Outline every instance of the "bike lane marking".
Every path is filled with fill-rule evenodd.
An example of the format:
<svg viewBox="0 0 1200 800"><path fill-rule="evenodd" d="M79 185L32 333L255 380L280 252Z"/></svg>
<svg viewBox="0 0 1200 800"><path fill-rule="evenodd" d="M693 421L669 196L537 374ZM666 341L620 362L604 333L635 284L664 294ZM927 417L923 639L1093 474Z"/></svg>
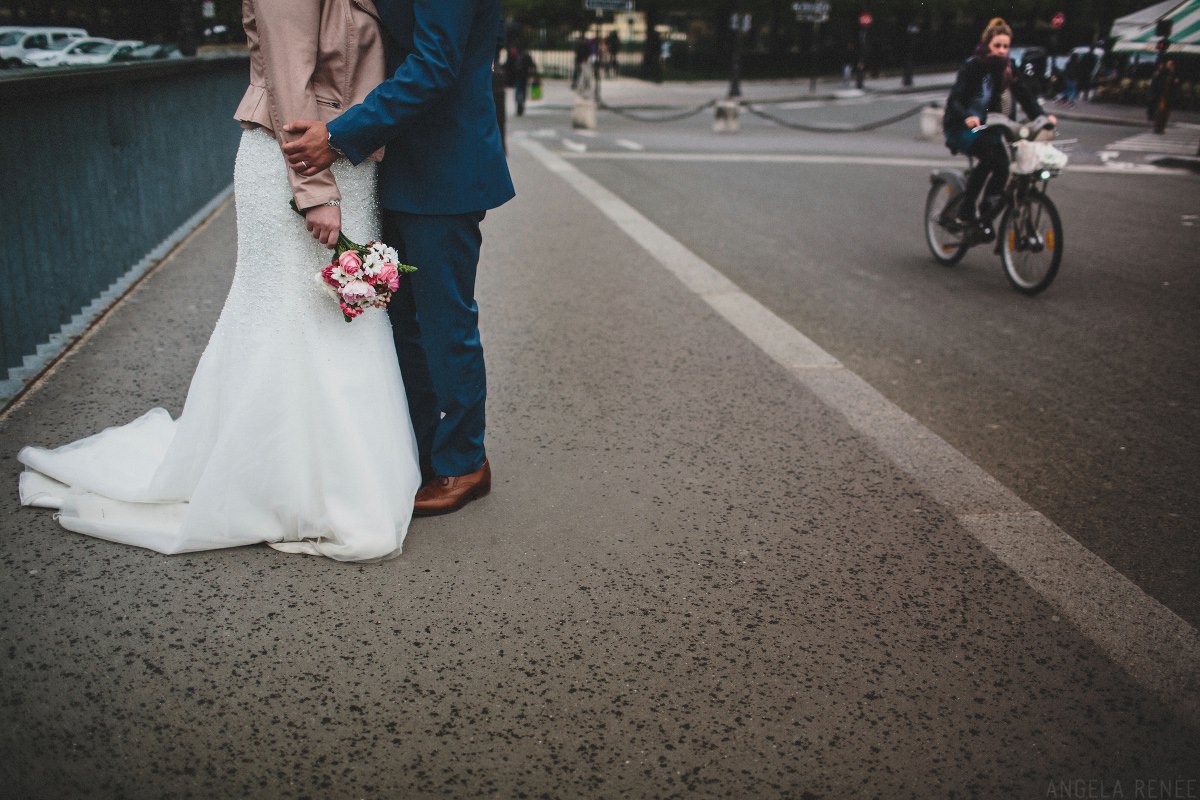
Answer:
<svg viewBox="0 0 1200 800"><path fill-rule="evenodd" d="M738 287L722 273L600 183L584 174L564 157L531 139L523 138L517 142L551 172L564 180L687 287L830 407L842 414L857 432L872 443L928 494L954 515L959 524L1069 620L1136 681L1192 720L1200 719L1200 632L1126 578L931 430L882 395L825 350ZM905 166L960 165L957 161L861 158L863 163L904 162ZM847 158L814 156L797 163L846 163ZM605 154L601 157L636 158L643 154ZM743 160L766 161L772 157L750 157ZM690 160L732 160L702 157Z"/></svg>

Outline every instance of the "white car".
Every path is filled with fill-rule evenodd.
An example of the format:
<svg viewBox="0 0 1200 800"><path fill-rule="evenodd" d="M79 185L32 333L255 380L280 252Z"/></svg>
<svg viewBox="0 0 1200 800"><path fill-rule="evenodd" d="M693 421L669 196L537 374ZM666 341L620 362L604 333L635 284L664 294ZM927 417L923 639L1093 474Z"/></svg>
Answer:
<svg viewBox="0 0 1200 800"><path fill-rule="evenodd" d="M39 26L8 26L0 32L0 67L9 68L21 66L25 58L36 51L60 49L77 39L86 37L87 33L85 29Z"/></svg>
<svg viewBox="0 0 1200 800"><path fill-rule="evenodd" d="M88 37L71 42L60 50L51 50L34 53L27 57L25 63L39 67L95 65L101 65L128 59L129 54L142 45L142 41L128 40L117 41L98 37Z"/></svg>

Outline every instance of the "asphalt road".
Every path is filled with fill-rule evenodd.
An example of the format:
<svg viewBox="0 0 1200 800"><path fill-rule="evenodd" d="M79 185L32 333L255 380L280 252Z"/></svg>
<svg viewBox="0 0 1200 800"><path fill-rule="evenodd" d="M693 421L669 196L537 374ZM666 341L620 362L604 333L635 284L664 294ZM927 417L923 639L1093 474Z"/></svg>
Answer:
<svg viewBox="0 0 1200 800"><path fill-rule="evenodd" d="M1152 152L1114 152L1112 145L1140 132L1123 126L1066 121L1061 129L1075 165L1049 187L1065 222L1065 260L1055 285L1036 299L1018 295L1007 285L997 257L980 248L951 270L937 265L926 251L920 223L930 167L901 159L952 161L940 143L919 140L915 119L862 134L799 133L744 114L739 134L715 135L708 114L673 123L645 124L602 112L598 132L571 131L563 113L534 114L509 122L514 136L533 136L628 202L961 451L1139 586L1193 624L1200 622L1200 549L1197 490L1200 459L1200 374L1197 257L1200 247L1200 178L1187 173L1142 172ZM772 106L772 113L806 124L853 125L888 116L926 98L920 96ZM794 163L788 155L830 156L829 163ZM603 261L602 245L591 256Z"/></svg>

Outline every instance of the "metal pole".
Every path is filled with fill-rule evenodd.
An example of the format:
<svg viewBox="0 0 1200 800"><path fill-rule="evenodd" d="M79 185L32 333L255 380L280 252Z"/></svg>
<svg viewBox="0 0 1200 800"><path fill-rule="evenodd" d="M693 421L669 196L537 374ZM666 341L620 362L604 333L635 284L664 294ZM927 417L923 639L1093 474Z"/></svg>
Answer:
<svg viewBox="0 0 1200 800"><path fill-rule="evenodd" d="M604 12L600 9L596 9L596 32L594 40L595 54L595 62L591 65L594 73L594 97L598 106L601 102L601 92L600 79L602 55L601 28Z"/></svg>
<svg viewBox="0 0 1200 800"><path fill-rule="evenodd" d="M919 29L916 23L909 23L906 28L906 35L907 35L902 85L906 87L910 87L914 84L913 74L914 70L916 37Z"/></svg>
<svg viewBox="0 0 1200 800"><path fill-rule="evenodd" d="M818 53L819 41L820 21L814 19L812 23L812 39L810 49L810 93L815 93L817 89L818 79Z"/></svg>
<svg viewBox="0 0 1200 800"><path fill-rule="evenodd" d="M195 56L199 45L196 22L196 9L194 0L178 0L179 12L179 49L181 54L185 56Z"/></svg>
<svg viewBox="0 0 1200 800"><path fill-rule="evenodd" d="M732 98L741 97L740 77L741 67L740 62L741 28L741 16L738 12L738 6L735 2L730 23L733 34L730 84L727 97Z"/></svg>

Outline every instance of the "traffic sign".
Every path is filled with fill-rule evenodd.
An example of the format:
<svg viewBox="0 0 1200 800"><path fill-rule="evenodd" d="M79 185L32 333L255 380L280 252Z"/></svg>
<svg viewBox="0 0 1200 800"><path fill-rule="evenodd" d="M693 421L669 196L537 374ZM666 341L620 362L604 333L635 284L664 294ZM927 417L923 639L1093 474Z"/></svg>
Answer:
<svg viewBox="0 0 1200 800"><path fill-rule="evenodd" d="M1061 29L1065 23L1065 14L1061 12L1056 12L1051 19L1051 25L1053 29Z"/></svg>
<svg viewBox="0 0 1200 800"><path fill-rule="evenodd" d="M827 2L795 2L792 6L793 11L796 13L797 21L806 22L824 22L828 21L831 5Z"/></svg>
<svg viewBox="0 0 1200 800"><path fill-rule="evenodd" d="M634 0L584 0L584 6L587 10L627 12L634 10Z"/></svg>
<svg viewBox="0 0 1200 800"><path fill-rule="evenodd" d="M873 21L873 16L868 12L863 12L858 19L859 24L863 27L867 27L871 25Z"/></svg>

